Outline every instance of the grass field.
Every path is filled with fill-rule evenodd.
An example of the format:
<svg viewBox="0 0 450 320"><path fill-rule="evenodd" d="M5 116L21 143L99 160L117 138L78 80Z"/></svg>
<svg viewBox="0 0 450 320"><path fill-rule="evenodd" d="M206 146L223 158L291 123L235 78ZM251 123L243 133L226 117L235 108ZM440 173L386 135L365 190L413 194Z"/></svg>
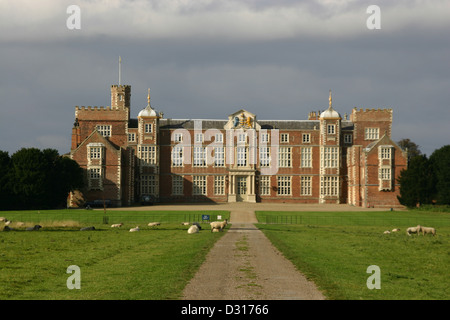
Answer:
<svg viewBox="0 0 450 320"><path fill-rule="evenodd" d="M13 221L23 221L27 224L12 232L0 232L0 300L9 299L102 299L163 300L178 299L187 282L192 278L205 258L206 254L223 233L210 233L207 224L204 231L189 236L186 231L189 226L183 226L179 223L186 220L183 212L145 212L133 213L120 212L108 213L110 223L124 222L122 229L113 229L108 225L102 223L103 212L91 211L63 210L64 211L26 212L2 212L0 216L4 216ZM69 265L77 265L80 269L81 290L74 289L69 290L66 283L71 274L66 272ZM23 231L25 227L39 222L44 228L37 232ZM158 227L148 227L147 223L153 221L178 221L163 223ZM79 231L81 226L95 226L95 231ZM141 232L130 233L129 229L140 224ZM209 212L209 214L222 214L224 219L229 217L229 212ZM82 222L77 221L83 212ZM196 214L206 214L202 211Z"/></svg>
<svg viewBox="0 0 450 320"><path fill-rule="evenodd" d="M221 215L222 219L229 218L229 212L216 210L192 211L134 211L106 210L106 214L103 210L67 209L65 210L32 210L0 212L0 216L13 221L20 221L32 223L47 223L53 221L61 221L70 220L77 221L83 224L113 224L122 222L127 223L148 224L148 222L157 221L167 223L180 223L185 221L194 222L202 222L202 215L209 215L211 220L216 220L217 216Z"/></svg>
<svg viewBox="0 0 450 320"><path fill-rule="evenodd" d="M101 299L162 300L179 299L183 289L198 269L210 249L224 233L201 232L192 236L185 233L188 227L180 225L182 221L201 221L202 214L209 214L212 220L222 214L222 219L229 218L229 212L223 211L181 212L152 211L146 212L107 211L105 216L103 210L61 210L57 211L35 211L1 212L0 216L4 216L13 221L22 221L27 223L13 232L0 232L0 300L11 299ZM324 291L328 299L371 299L401 300L450 299L448 276L450 257L450 217L449 213L427 212L261 212L256 213L260 222L258 226L281 252ZM404 228L418 224L436 227L438 236L407 236ZM72 265L79 265L81 273L81 290L67 288L66 281L71 275L65 271ZM381 272L381 289L368 289L366 283L371 274L366 272L370 265L378 265ZM37 224L43 225L43 230L36 232L24 231L25 227ZM162 221L162 226L154 228L147 227L147 222ZM96 231L79 231L80 227L95 225ZM110 224L124 222L122 229L110 229ZM401 229L400 233L382 234L386 231L397 227ZM140 232L130 234L129 229L138 225L142 228Z"/></svg>
<svg viewBox="0 0 450 320"><path fill-rule="evenodd" d="M258 219L264 220L276 217L284 217L286 223L296 216L298 222L301 216L304 224L258 224L258 226L279 250L324 291L328 299L346 299L424 300L428 299L439 300L450 300L450 286L448 280L448 274L450 263L450 215L446 213L407 212L395 213L390 212L370 213L353 213L261 212L257 212ZM418 225L416 222L437 228L437 236L406 236L406 227ZM381 289L367 289L367 280L373 273L367 273L367 268L372 265L377 265L380 269L380 279ZM397 227L401 229L399 233L384 234L384 230L391 230Z"/></svg>

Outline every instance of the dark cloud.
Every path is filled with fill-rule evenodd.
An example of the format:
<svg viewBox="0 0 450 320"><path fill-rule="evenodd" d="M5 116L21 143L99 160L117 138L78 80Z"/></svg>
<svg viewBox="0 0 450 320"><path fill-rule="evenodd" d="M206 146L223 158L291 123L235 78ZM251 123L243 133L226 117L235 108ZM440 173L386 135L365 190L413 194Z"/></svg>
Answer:
<svg viewBox="0 0 450 320"><path fill-rule="evenodd" d="M253 39L236 35L221 36L149 37L135 36L133 28L116 36L115 32L100 34L67 33L64 37L39 41L3 41L0 53L0 149L12 153L22 147L55 148L64 153L69 151L71 130L76 105L110 105L109 86L118 82L118 57L122 55L122 83L132 85L132 105L131 114L134 118L147 102L147 88L151 87L152 105L170 118L223 118L243 107L256 114L259 119L306 119L308 112L326 108L328 103L328 89L333 91L333 105L342 114L351 112L352 108L394 108L393 139L408 138L420 145L423 152L428 154L448 143L450 132L448 125L449 113L448 96L450 64L448 58L450 47L447 32L444 28L422 28L418 25L402 29L365 30L349 37L317 36L313 32L286 37L258 37ZM254 10L270 10L276 1L249 1L248 6ZM319 11L328 1L310 3L310 11ZM283 7L295 6L293 1L283 1ZM354 8L355 2L348 2L348 7Z"/></svg>

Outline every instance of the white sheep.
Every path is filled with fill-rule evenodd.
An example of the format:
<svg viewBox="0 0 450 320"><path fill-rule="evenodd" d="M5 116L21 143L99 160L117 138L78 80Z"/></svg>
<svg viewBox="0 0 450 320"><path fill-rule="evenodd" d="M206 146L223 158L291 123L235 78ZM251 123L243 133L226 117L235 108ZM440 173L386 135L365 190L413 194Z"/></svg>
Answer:
<svg viewBox="0 0 450 320"><path fill-rule="evenodd" d="M34 227L30 227L26 228L26 231L37 231L43 227L40 225L35 225Z"/></svg>
<svg viewBox="0 0 450 320"><path fill-rule="evenodd" d="M225 220L221 222L217 221L213 222L210 223L211 228L211 232L215 232L214 229L218 229L219 231L223 231L227 224L227 219L225 219Z"/></svg>
<svg viewBox="0 0 450 320"><path fill-rule="evenodd" d="M191 224L188 222L182 222L181 225L185 225L186 226Z"/></svg>
<svg viewBox="0 0 450 320"><path fill-rule="evenodd" d="M130 232L135 232L140 231L139 227L138 226L134 228L132 228L128 231Z"/></svg>
<svg viewBox="0 0 450 320"><path fill-rule="evenodd" d="M401 230L398 228L396 228L391 231L393 232L397 232Z"/></svg>
<svg viewBox="0 0 450 320"><path fill-rule="evenodd" d="M199 228L195 225L191 225L193 226L190 226L187 232L189 234L199 233Z"/></svg>
<svg viewBox="0 0 450 320"><path fill-rule="evenodd" d="M0 217L0 222L6 222L9 220L4 217Z"/></svg>
<svg viewBox="0 0 450 320"><path fill-rule="evenodd" d="M428 234L429 233L433 235L434 236L436 235L436 231L435 228L429 227L425 227L421 226L419 231L418 232L422 231L422 235Z"/></svg>
<svg viewBox="0 0 450 320"><path fill-rule="evenodd" d="M156 226L160 226L161 223L159 222L151 222L147 225L151 227Z"/></svg>
<svg viewBox="0 0 450 320"><path fill-rule="evenodd" d="M193 222L192 225L196 225L200 231L202 228L198 222Z"/></svg>
<svg viewBox="0 0 450 320"><path fill-rule="evenodd" d="M419 233L421 226L419 225L416 227L411 227L407 228L406 232L409 237L412 233L416 233L419 234Z"/></svg>
<svg viewBox="0 0 450 320"><path fill-rule="evenodd" d="M120 223L118 224L114 224L110 226L113 228L119 228L124 225L122 224L124 223Z"/></svg>
<svg viewBox="0 0 450 320"><path fill-rule="evenodd" d="M392 233L388 230L384 231L384 234L388 234Z"/></svg>

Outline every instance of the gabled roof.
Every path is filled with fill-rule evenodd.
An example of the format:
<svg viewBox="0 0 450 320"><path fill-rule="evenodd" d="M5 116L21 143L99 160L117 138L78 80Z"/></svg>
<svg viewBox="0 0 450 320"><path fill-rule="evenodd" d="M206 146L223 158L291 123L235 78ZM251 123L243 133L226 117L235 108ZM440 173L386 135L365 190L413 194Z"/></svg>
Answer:
<svg viewBox="0 0 450 320"><path fill-rule="evenodd" d="M381 138L377 140L372 142L366 146L363 150L367 153L370 153L373 149L377 149L375 147L379 145L392 145L397 148L403 151L387 134L386 132Z"/></svg>
<svg viewBox="0 0 450 320"><path fill-rule="evenodd" d="M71 156L72 155L78 152L78 150L86 145L90 142L94 142L92 140L97 137L101 142L105 144L105 146L109 149L111 149L117 153L121 150L118 148L102 135L100 133L97 129L98 128L94 128L94 129L90 135L84 139L76 149L70 152ZM98 142L98 141L96 138L96 142Z"/></svg>

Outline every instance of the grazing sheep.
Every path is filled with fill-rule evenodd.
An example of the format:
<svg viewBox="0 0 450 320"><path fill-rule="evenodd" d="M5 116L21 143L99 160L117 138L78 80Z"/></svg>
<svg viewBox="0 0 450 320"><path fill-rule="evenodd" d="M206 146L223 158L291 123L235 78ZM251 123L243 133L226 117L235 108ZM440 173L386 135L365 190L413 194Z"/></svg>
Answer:
<svg viewBox="0 0 450 320"><path fill-rule="evenodd" d="M4 226L7 226L11 224L13 222L10 220L6 220L4 224L6 225Z"/></svg>
<svg viewBox="0 0 450 320"><path fill-rule="evenodd" d="M193 222L193 224L191 224L197 226L200 231L202 229L199 223L197 222Z"/></svg>
<svg viewBox="0 0 450 320"><path fill-rule="evenodd" d="M434 237L436 234L436 232L435 228L429 227L425 227L421 226L420 231L419 229L418 234L421 230L423 236L424 235L429 233L433 235Z"/></svg>
<svg viewBox="0 0 450 320"><path fill-rule="evenodd" d="M152 222L147 225L151 227L155 226L159 226L162 224L159 222Z"/></svg>
<svg viewBox="0 0 450 320"><path fill-rule="evenodd" d="M197 226L195 225L191 225L193 226L190 226L187 232L188 234L199 233L199 230Z"/></svg>
<svg viewBox="0 0 450 320"><path fill-rule="evenodd" d="M88 231L95 230L95 227L93 226L89 226L91 227L84 227L79 230L81 231Z"/></svg>
<svg viewBox="0 0 450 320"><path fill-rule="evenodd" d="M6 222L9 220L4 217L0 217L0 222Z"/></svg>
<svg viewBox="0 0 450 320"><path fill-rule="evenodd" d="M124 223L120 223L118 224L114 224L110 226L113 228L119 228L124 225L122 224Z"/></svg>
<svg viewBox="0 0 450 320"><path fill-rule="evenodd" d="M182 222L181 225L185 225L186 226L191 224L188 222Z"/></svg>
<svg viewBox="0 0 450 320"><path fill-rule="evenodd" d="M132 232L135 232L140 231L139 227L138 226L134 228L132 228L128 231Z"/></svg>
<svg viewBox="0 0 450 320"><path fill-rule="evenodd" d="M217 229L220 231L223 231L227 224L227 219L223 220L225 221L219 222L218 221L212 222L210 224L211 228L211 232L215 232L212 230Z"/></svg>
<svg viewBox="0 0 450 320"><path fill-rule="evenodd" d="M419 225L416 227L411 227L407 228L406 232L409 237L412 233L416 233L419 234L419 233L421 226Z"/></svg>
<svg viewBox="0 0 450 320"><path fill-rule="evenodd" d="M30 227L26 228L26 231L37 231L41 228L43 227L39 225L35 225L34 227Z"/></svg>
<svg viewBox="0 0 450 320"><path fill-rule="evenodd" d="M397 232L401 230L398 228L396 228L391 231L393 232Z"/></svg>
<svg viewBox="0 0 450 320"><path fill-rule="evenodd" d="M384 231L384 234L388 234L392 233L388 230Z"/></svg>

